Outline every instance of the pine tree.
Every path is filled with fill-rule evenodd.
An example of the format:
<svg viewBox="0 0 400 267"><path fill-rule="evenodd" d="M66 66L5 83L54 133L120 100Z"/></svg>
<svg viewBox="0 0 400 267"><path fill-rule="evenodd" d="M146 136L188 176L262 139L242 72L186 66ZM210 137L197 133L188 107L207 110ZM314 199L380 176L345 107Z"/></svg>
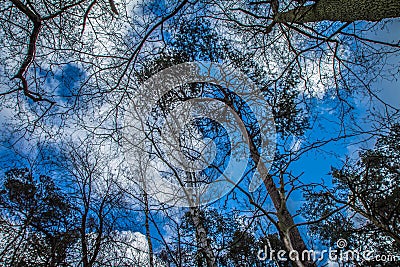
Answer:
<svg viewBox="0 0 400 267"><path fill-rule="evenodd" d="M50 176L41 175L37 178L26 168L19 169L11 169L5 173L4 185L3 189L0 193L1 221L0 220L1 234L4 238L1 247L1 261L11 266L60 266L67 265L65 261L68 247L77 240L77 229L74 224L74 209L70 201L54 183Z"/></svg>
<svg viewBox="0 0 400 267"><path fill-rule="evenodd" d="M306 195L308 202L304 213L312 220L325 219L309 227L313 233L319 235L326 244L333 245L340 238L347 239L349 248L366 248L375 250L376 255L399 255L400 251L400 150L400 124L395 124L391 128L389 133L378 138L374 148L362 151L357 162L350 161L340 169L333 168L332 174L335 186L329 190L314 192L312 188ZM381 263L385 266L394 266L393 262ZM370 261L368 266L374 266L379 263Z"/></svg>

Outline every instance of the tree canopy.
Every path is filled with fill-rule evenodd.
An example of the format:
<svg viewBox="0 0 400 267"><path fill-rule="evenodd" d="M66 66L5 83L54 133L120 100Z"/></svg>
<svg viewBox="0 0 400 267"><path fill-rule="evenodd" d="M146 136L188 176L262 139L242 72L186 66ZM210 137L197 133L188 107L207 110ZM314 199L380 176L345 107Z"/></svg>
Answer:
<svg viewBox="0 0 400 267"><path fill-rule="evenodd" d="M353 250L373 249L375 256L400 256L399 218L400 214L399 162L400 140L398 88L400 48L399 24L400 4L399 0L250 0L227 1L223 0L188 1L184 0L64 0L9 0L0 3L0 82L1 141L0 152L3 167L0 176L0 263L10 266L322 266L335 263L343 265L397 266L399 258L393 261L299 257L309 250L322 252L326 247Z"/></svg>

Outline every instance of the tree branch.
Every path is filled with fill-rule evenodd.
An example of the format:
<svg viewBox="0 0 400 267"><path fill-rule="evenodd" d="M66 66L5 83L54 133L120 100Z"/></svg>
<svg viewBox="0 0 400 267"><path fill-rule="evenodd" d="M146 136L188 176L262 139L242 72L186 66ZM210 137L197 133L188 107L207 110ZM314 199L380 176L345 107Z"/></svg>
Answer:
<svg viewBox="0 0 400 267"><path fill-rule="evenodd" d="M386 18L400 17L400 1L396 0L378 0L374 1L364 0L318 0L315 4L307 6L301 6L286 12L277 13L274 19L275 21L280 23L284 22L289 23L302 23L324 21L333 21L352 22L361 20L368 21L379 21Z"/></svg>

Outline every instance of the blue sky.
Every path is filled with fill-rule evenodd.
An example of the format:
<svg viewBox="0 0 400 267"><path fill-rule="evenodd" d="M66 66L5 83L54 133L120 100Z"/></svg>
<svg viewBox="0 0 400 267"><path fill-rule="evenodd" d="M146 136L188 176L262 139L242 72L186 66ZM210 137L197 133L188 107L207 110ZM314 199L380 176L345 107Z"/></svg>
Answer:
<svg viewBox="0 0 400 267"><path fill-rule="evenodd" d="M299 174L303 173L300 179L305 183L319 182L323 181L328 184L332 183L330 174L331 166L340 168L348 155L353 158L357 158L357 151L361 146L368 147L372 147L374 141L373 139L366 143L360 144L356 142L366 137L360 136L330 143L318 149L308 152L301 157L301 159L292 164L290 170L293 170L295 174ZM316 140L328 139L336 135L340 131L339 120L340 113L335 109L334 102L328 97L313 100L314 106L310 112L318 114L317 127L305 133L304 136L291 136L290 138L295 141L300 140L300 149L306 145ZM379 91L378 95L389 104L400 109L400 88L399 65L400 59L398 55L392 54L385 63L389 66L382 71L388 75L385 77L377 77L372 84L372 89ZM80 81L85 77L85 73L75 65L68 64L55 74L53 85L57 85L59 97L65 101L74 94ZM370 32L366 36L369 38L385 41L400 40L400 21L398 20L388 27L387 30ZM22 164L16 160L21 158L3 145L0 149L0 158L2 163L8 168ZM353 103L355 108L352 112L361 117L365 117L369 102L363 95L359 94L353 99L349 99ZM290 209L293 213L302 206L302 193L298 191L292 195L291 201L288 204ZM18 144L18 149L23 153L30 154L29 148L35 149L34 145L27 143ZM165 10L164 1L159 1L158 6L154 4L153 11L156 15L161 16L160 10ZM367 122L362 122L360 119L360 125L366 128L372 126ZM378 102L374 100L374 104L378 110L384 107ZM7 122L4 116L9 114L3 111L1 122ZM229 206L233 209L237 203L233 202ZM152 232L157 237L157 232L152 226ZM218 207L222 202L217 202L215 206ZM303 218L297 218L299 222ZM204 135L206 138L211 136ZM247 189L246 184L243 188ZM133 228L137 229L136 224ZM6 169L3 167L2 172Z"/></svg>

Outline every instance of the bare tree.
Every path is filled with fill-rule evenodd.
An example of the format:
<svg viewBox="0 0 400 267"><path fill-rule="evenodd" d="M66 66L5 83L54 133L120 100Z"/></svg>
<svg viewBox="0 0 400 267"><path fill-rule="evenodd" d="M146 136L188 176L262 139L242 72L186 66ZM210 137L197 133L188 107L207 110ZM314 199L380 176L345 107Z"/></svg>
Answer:
<svg viewBox="0 0 400 267"><path fill-rule="evenodd" d="M61 133L80 131L111 140L118 147L121 143L125 116L138 85L166 66L195 60L225 61L246 73L265 93L266 102L272 107L279 137L276 158L271 170L263 166L255 132L258 127L246 127L253 164L258 163L264 186L259 192L250 193L241 185L226 197L230 199L239 191L255 213L253 217L262 216L275 226L287 250L304 251L307 243L298 227L309 223L296 223L296 214L289 212L288 204L292 195L306 186L301 180L301 172L293 172L291 166L309 151L319 151L327 144L357 136L367 140L400 115L398 107L385 103L371 87L373 80L388 74L381 71L382 62L400 50L398 40L390 41L371 38L367 34L385 27L400 16L399 2L394 0L368 2L364 0L272 1L167 1L162 5L154 1L133 2L129 1L29 1L11 0L0 4L1 44L3 48L0 53L1 87L0 98L2 110L9 113L13 132L23 132L22 138L59 139ZM88 139L70 147L64 163L69 172L69 177L80 211L80 260L84 266L92 266L100 261L101 248L114 228L113 210L118 209L127 193L114 178L107 158ZM295 138L302 140L303 135L320 121L323 115L307 113L323 98L334 99L334 107L329 110L337 110L337 129L328 138L305 141L300 149L287 149L288 143ZM157 169L184 186L199 183L207 184L211 181L199 176L191 176L172 166L163 153L156 149L160 140L150 135L154 150L146 151L167 165L168 169ZM361 93L368 99L383 104L382 114L369 110L374 125L367 131L358 123L351 97ZM201 209L193 206L190 210L196 226L196 242L209 266L215 266L217 255L207 235L207 229L200 220ZM135 199L143 204L150 263L154 265L151 231L152 211L147 190ZM178 90L163 98L164 113L178 101L187 101L194 97L196 90ZM245 106L238 106L233 92L214 88L225 95L216 99L244 116L247 111ZM313 265L312 261L295 261L298 266ZM195 154L193 147L183 146L187 155ZM398 66L394 66L389 76L398 75ZM203 37L194 30L203 30ZM203 29L214 29L214 34ZM224 169L222 164L214 169ZM179 257L174 264L179 265Z"/></svg>
<svg viewBox="0 0 400 267"><path fill-rule="evenodd" d="M121 247L120 255L113 255L113 250L117 249L124 242L122 234L118 234L119 226L133 224L136 222L130 217L131 209L126 193L121 188L121 184L124 184L124 170L118 161L112 161L106 147L86 141L81 143L68 143L65 145L64 156L59 164L68 179L66 183L69 189L71 198L78 208L79 216L79 240L76 245L76 250L72 255L71 261L77 260L76 264L81 264L84 266L103 266L119 262L119 264L127 265L131 264L130 261L135 261L138 259L123 255L123 250L141 248L129 248L133 244L126 243L125 247ZM107 255L107 250L111 255Z"/></svg>

